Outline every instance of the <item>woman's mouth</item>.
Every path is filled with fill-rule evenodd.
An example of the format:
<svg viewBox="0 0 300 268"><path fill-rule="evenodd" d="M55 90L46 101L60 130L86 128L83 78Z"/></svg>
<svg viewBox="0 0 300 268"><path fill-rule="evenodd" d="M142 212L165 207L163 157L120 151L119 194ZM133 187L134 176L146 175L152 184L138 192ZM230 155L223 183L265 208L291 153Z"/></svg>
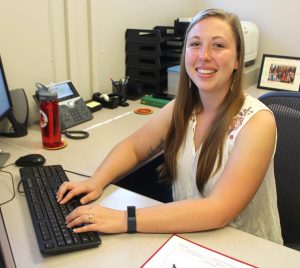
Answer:
<svg viewBox="0 0 300 268"><path fill-rule="evenodd" d="M196 68L196 71L201 74L207 75L208 74L213 74L217 72L217 70L213 69L208 69Z"/></svg>

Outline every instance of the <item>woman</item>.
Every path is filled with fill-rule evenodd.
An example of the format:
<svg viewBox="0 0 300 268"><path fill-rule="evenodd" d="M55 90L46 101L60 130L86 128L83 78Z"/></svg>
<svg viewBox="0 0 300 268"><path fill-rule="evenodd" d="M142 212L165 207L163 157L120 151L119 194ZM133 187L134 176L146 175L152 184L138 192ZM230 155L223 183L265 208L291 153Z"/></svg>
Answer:
<svg viewBox="0 0 300 268"><path fill-rule="evenodd" d="M116 146L106 158L92 177L85 182L69 182L62 185L57 194L57 199L62 205L75 195L84 193L80 203L85 204L99 197L106 185L155 153L164 148L165 163L161 170L162 174L172 182L173 202L152 207L136 209L136 230L140 232L163 233L173 233L192 232L220 228L229 225L239 229L282 244L279 218L276 203L276 192L273 168L273 161L276 139L276 125L272 113L256 99L244 94L242 87L242 73L244 62L244 50L243 35L240 23L236 16L220 10L208 9L196 15L187 30L182 57L179 87L177 97L162 109L143 127ZM76 232L96 231L110 233L127 232L129 224L126 211L110 209L94 204L80 207L71 212L66 219L68 226ZM91 223L82 227L75 226L82 223Z"/></svg>

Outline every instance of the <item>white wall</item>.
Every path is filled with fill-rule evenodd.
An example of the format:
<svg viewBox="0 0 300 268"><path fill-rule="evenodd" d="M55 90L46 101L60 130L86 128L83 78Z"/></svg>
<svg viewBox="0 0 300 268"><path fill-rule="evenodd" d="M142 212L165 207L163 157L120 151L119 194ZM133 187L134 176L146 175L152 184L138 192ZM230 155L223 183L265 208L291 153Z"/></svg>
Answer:
<svg viewBox="0 0 300 268"><path fill-rule="evenodd" d="M118 0L25 0L0 0L0 51L10 89L21 87L26 91L30 107L30 123L38 118L38 111L31 96L35 93L35 82L47 83L71 79L84 99L90 99L93 92L98 91L106 92L111 91L110 78L120 79L125 73L125 30L130 27L134 28L151 29L157 25L173 25L174 19L184 16L195 8L195 0L132 0L128 1Z"/></svg>
<svg viewBox="0 0 300 268"><path fill-rule="evenodd" d="M260 64L261 60L262 54L273 54L300 57L300 37L299 16L300 4L299 0L280 1L278 0L247 0L249 1L241 0L228 0L224 1L218 0L197 0L197 6L199 10L203 8L221 8L237 14L241 20L247 20L252 21L257 24L260 33L258 61Z"/></svg>
<svg viewBox="0 0 300 268"><path fill-rule="evenodd" d="M219 7L237 13L241 19L254 21L258 25L260 32L259 61L263 53L295 56L299 56L300 34L297 20L300 5L297 0L284 1L272 0L251 0L246 1L230 0L223 1L211 0L84 0L0 0L0 51L6 72L9 88L24 87L30 103L30 122L37 118L38 113L31 96L35 93L35 82L48 83L71 79L84 99L89 99L94 91L107 92L111 91L110 78L118 79L125 75L125 42L124 38L126 28L135 28L150 29L157 25L173 25L174 19L181 17L193 17L200 9L210 7Z"/></svg>
<svg viewBox="0 0 300 268"><path fill-rule="evenodd" d="M64 20L63 1L57 0L50 1L44 0L28 0L24 1L18 0L9 0L11 1L0 0L0 52L6 74L7 81L10 89L17 88L24 88L30 105L30 115L31 121L38 118L38 112L33 101L32 96L35 92L35 88L34 84L37 82L48 83L56 79L66 79L66 53L64 27L62 23ZM53 8L62 12L51 13ZM54 39L54 30L56 33L57 40ZM57 31L55 25L62 30ZM61 67L55 68L56 65Z"/></svg>
<svg viewBox="0 0 300 268"><path fill-rule="evenodd" d="M97 14L93 14L95 18L95 23L97 28L95 37L97 44L94 59L96 59L99 64L98 73L94 74L96 85L100 85L100 90L104 91L111 90L111 85L110 78L117 80L121 78L125 75L125 32L127 28L150 29L158 25L173 25L174 19L181 15L181 1L167 0L140 0L122 1L118 0L102 1L95 0L93 3Z"/></svg>
<svg viewBox="0 0 300 268"><path fill-rule="evenodd" d="M132 0L128 1L118 0L112 0L108 1L102 0L91 0L91 19L93 55L93 81L92 86L94 90L107 91L111 91L111 86L110 77L117 80L125 75L125 32L127 28L144 29L151 29L156 26L174 26L174 20L180 17L184 17L189 16L194 13L198 3L194 0Z"/></svg>

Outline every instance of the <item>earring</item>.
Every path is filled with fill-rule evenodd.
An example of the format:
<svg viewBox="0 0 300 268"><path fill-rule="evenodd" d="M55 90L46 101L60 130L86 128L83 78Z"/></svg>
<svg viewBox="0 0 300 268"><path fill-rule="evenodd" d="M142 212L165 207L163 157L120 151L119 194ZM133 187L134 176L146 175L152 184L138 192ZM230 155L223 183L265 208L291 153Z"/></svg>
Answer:
<svg viewBox="0 0 300 268"><path fill-rule="evenodd" d="M230 92L232 93L234 88L235 80L233 80L233 81L230 88Z"/></svg>
<svg viewBox="0 0 300 268"><path fill-rule="evenodd" d="M234 87L236 80L236 69L233 74L233 78L234 76L232 83L230 87L230 92L232 93L234 89Z"/></svg>
<svg viewBox="0 0 300 268"><path fill-rule="evenodd" d="M193 88L192 87L192 81L189 77L188 84L189 82L189 89Z"/></svg>

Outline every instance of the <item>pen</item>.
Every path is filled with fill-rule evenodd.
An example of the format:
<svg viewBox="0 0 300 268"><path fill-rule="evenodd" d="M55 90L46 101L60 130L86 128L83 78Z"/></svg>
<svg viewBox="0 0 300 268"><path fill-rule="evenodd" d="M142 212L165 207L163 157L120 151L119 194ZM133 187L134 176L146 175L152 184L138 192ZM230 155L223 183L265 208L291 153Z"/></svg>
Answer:
<svg viewBox="0 0 300 268"><path fill-rule="evenodd" d="M111 78L110 79L112 83L113 84L117 83Z"/></svg>

